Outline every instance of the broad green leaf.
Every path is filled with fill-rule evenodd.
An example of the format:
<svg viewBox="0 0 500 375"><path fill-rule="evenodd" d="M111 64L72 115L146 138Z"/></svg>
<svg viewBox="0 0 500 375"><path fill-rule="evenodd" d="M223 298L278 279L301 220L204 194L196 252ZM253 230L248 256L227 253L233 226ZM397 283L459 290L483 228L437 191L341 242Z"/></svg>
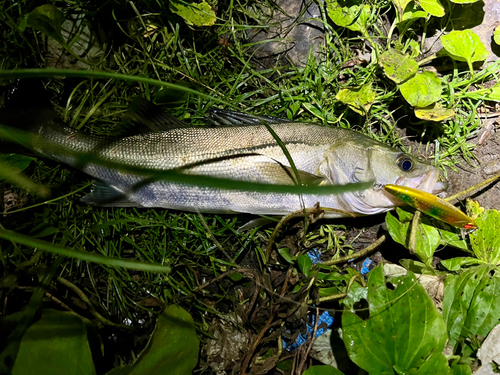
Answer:
<svg viewBox="0 0 500 375"><path fill-rule="evenodd" d="M453 362L451 366L451 371L449 375L472 375L472 370L470 365L468 364L464 364Z"/></svg>
<svg viewBox="0 0 500 375"><path fill-rule="evenodd" d="M87 330L82 320L72 313L46 309L43 313L42 318L28 329L22 338L18 354L12 369L12 375L36 375L40 374L67 375L91 375L96 373L87 337Z"/></svg>
<svg viewBox="0 0 500 375"><path fill-rule="evenodd" d="M396 8L398 15L398 20L401 21L405 12L405 10L408 4L414 0L392 0L392 1Z"/></svg>
<svg viewBox="0 0 500 375"><path fill-rule="evenodd" d="M358 302L362 299L366 299L368 294L368 288L363 286L358 283L353 283L349 289L347 293L348 293L346 297L342 300L342 304L347 307L351 309L355 308L354 307L354 304Z"/></svg>
<svg viewBox="0 0 500 375"><path fill-rule="evenodd" d="M401 22L409 21L411 20L415 20L419 18L426 18L428 15L428 13L424 11L418 10L413 10L413 8L405 11L405 12L403 15Z"/></svg>
<svg viewBox="0 0 500 375"><path fill-rule="evenodd" d="M500 319L500 305L498 302L498 297L500 294L500 280L498 276L494 275L493 276L488 273L483 277L476 290L474 297L471 302L464 325L466 327L467 331L480 336L486 337L491 330L497 325Z"/></svg>
<svg viewBox="0 0 500 375"><path fill-rule="evenodd" d="M12 168L17 169L20 171L22 171L27 168L32 161L36 161L37 159L33 157L17 154L9 153L11 154L0 154L0 163L3 163L8 165Z"/></svg>
<svg viewBox="0 0 500 375"><path fill-rule="evenodd" d="M347 1L341 1L327 0L328 14L331 19L336 25L347 28L353 31L357 31L363 34L367 34L367 23L370 17L371 9L369 5L363 5L363 2L359 0Z"/></svg>
<svg viewBox="0 0 500 375"><path fill-rule="evenodd" d="M402 83L412 77L416 74L418 70L418 66L417 62L408 56L397 50L393 49L389 49L380 56L379 63L382 67L386 76L393 81L398 84Z"/></svg>
<svg viewBox="0 0 500 375"><path fill-rule="evenodd" d="M401 85L400 90L403 96L409 104L415 107L426 107L438 101L441 97L442 88L440 80L434 72L422 72L424 73L419 73Z"/></svg>
<svg viewBox="0 0 500 375"><path fill-rule="evenodd" d="M118 367L107 373L107 375L120 375L159 374L180 375L191 374L198 362L199 341L196 334L194 322L191 316L181 307L172 305L167 307L163 313L159 316L155 329L146 347L137 359L134 364Z"/></svg>
<svg viewBox="0 0 500 375"><path fill-rule="evenodd" d="M301 272L307 277L309 276L309 272L312 266L312 261L308 255L304 254L303 254L298 257L298 266Z"/></svg>
<svg viewBox="0 0 500 375"><path fill-rule="evenodd" d="M440 264L450 271L457 271L464 267L465 266L476 265L484 263L483 261L476 259L478 258L466 257L457 257L453 258L441 261Z"/></svg>
<svg viewBox="0 0 500 375"><path fill-rule="evenodd" d="M478 0L449 0L453 3L462 4L469 4L474 3L480 1Z"/></svg>
<svg viewBox="0 0 500 375"><path fill-rule="evenodd" d="M441 241L441 237L438 230L432 226L421 222L418 226L415 239L415 253L427 266L431 265L434 253ZM395 218L391 213L386 213L386 222L389 233L394 240L409 249L410 234L411 230L411 223L407 221L402 222Z"/></svg>
<svg viewBox="0 0 500 375"><path fill-rule="evenodd" d="M496 44L500 45L500 25L496 27L493 34L493 37Z"/></svg>
<svg viewBox="0 0 500 375"><path fill-rule="evenodd" d="M386 222L389 234L393 240L402 245L406 247L407 245L407 240L409 233L410 222L401 222L394 216L389 212L386 215Z"/></svg>
<svg viewBox="0 0 500 375"><path fill-rule="evenodd" d="M344 373L332 366L322 365L317 365L311 367L305 371L304 370L303 375L344 375Z"/></svg>
<svg viewBox="0 0 500 375"><path fill-rule="evenodd" d="M447 324L449 335L449 345L455 346L460 337L468 337L470 334L475 335L479 334L486 335L496 324L500 316L500 305L496 303L492 303L492 298L495 298L493 293L498 293L499 284L497 276L490 276L489 272L494 268L490 265L480 265L466 270L458 276L452 275L448 275L445 281L445 293L443 303L443 318ZM480 306L484 311L480 313L479 308Z"/></svg>
<svg viewBox="0 0 500 375"><path fill-rule="evenodd" d="M26 25L42 32L55 40L62 45L66 47L66 43L61 33L61 26L65 19L64 13L55 6L50 4L42 5L34 9L28 16L26 20Z"/></svg>
<svg viewBox="0 0 500 375"><path fill-rule="evenodd" d="M439 228L441 239L441 244L454 247L470 253L472 253L472 250L470 246L468 241L464 239L459 229L453 229L453 231Z"/></svg>
<svg viewBox="0 0 500 375"><path fill-rule="evenodd" d="M443 17L445 13L444 8L441 4L439 0L419 0L419 3L422 8L427 12L433 16L438 17Z"/></svg>
<svg viewBox="0 0 500 375"><path fill-rule="evenodd" d="M294 263L293 259L290 254L288 248L281 248L279 249L278 250L279 254L289 263L292 264Z"/></svg>
<svg viewBox="0 0 500 375"><path fill-rule="evenodd" d="M448 34L440 37L444 49L445 49L449 56L458 61L466 61L470 69L472 73L472 63L478 61L483 61L487 58L489 54L484 45L481 41L478 35L471 30L453 30Z"/></svg>
<svg viewBox="0 0 500 375"><path fill-rule="evenodd" d="M416 235L415 248L415 254L420 259L427 265L432 266L433 256L435 251L440 244L440 235L438 230L433 226L422 223L419 223Z"/></svg>
<svg viewBox="0 0 500 375"><path fill-rule="evenodd" d="M379 266L369 273L367 300L369 304L370 317L365 320L345 309L342 318L343 337L350 359L363 369L372 374L394 374L394 369L397 373L426 374L432 373L439 374L446 374L449 370L446 359L442 354L446 339L446 326L441 316L421 285L417 281L415 275L409 271L407 275L389 280L394 286L393 290L387 288L387 281L383 274L383 268Z"/></svg>
<svg viewBox="0 0 500 375"><path fill-rule="evenodd" d="M452 109L443 108L439 103L435 103L427 107L421 108L415 108L414 111L416 117L423 120L429 121L440 122L453 118L455 114L454 110Z"/></svg>
<svg viewBox="0 0 500 375"><path fill-rule="evenodd" d="M488 210L476 219L477 229L470 234L470 239L473 250L477 258L495 266L500 263L500 238L499 234L500 230L500 213L496 210Z"/></svg>
<svg viewBox="0 0 500 375"><path fill-rule="evenodd" d="M204 0L200 3L191 2L180 0L171 0L169 3L170 10L175 13L182 17L188 25L201 26L213 26L216 21L216 15L214 11L208 3Z"/></svg>
<svg viewBox="0 0 500 375"><path fill-rule="evenodd" d="M373 84L369 83L356 88L349 88L340 90L336 95L336 99L346 104L354 111L361 115L366 115L370 108L376 97L376 93L372 89L372 85Z"/></svg>
<svg viewBox="0 0 500 375"><path fill-rule="evenodd" d="M396 212L398 215L400 221L403 222L410 222L413 218L414 214L411 212L407 210L400 207L397 207Z"/></svg>

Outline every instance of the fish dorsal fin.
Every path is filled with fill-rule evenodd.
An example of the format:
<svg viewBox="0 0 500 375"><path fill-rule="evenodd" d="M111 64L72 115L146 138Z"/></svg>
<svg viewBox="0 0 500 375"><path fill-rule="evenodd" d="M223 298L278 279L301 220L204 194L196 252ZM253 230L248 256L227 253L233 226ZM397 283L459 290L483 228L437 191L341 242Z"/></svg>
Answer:
<svg viewBox="0 0 500 375"><path fill-rule="evenodd" d="M136 97L130 104L124 118L125 122L134 127L134 133L142 133L159 132L173 129L190 127L189 125L169 114L163 111L160 107L141 97Z"/></svg>
<svg viewBox="0 0 500 375"><path fill-rule="evenodd" d="M104 207L142 207L135 202L130 201L125 195L113 187L101 181L96 181L93 186L93 190L88 194L81 198L80 201L89 204Z"/></svg>
<svg viewBox="0 0 500 375"><path fill-rule="evenodd" d="M243 113L235 111L212 109L210 112L210 119L215 125L232 126L254 125L258 125L264 122L268 124L279 123L289 123L294 122L289 120L271 116L262 116L250 115Z"/></svg>
<svg viewBox="0 0 500 375"><path fill-rule="evenodd" d="M291 167L286 166L276 160L275 163L267 162L257 163L256 167L260 174L264 176L266 180L272 181L272 183L285 185L288 184L293 185L297 184L296 175ZM325 180L324 177L318 176L302 170L297 170L302 185L307 186L319 186Z"/></svg>

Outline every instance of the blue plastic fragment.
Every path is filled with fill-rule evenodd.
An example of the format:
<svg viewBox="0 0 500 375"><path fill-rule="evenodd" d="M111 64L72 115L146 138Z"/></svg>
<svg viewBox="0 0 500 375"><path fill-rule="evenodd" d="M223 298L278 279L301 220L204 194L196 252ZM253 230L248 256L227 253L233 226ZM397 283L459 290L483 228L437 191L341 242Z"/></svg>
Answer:
<svg viewBox="0 0 500 375"><path fill-rule="evenodd" d="M361 270L361 274L363 275L367 274L370 270L369 271L369 267L372 263L371 259L367 258L363 262Z"/></svg>
<svg viewBox="0 0 500 375"><path fill-rule="evenodd" d="M306 342L308 338L312 336L314 330L315 320L315 314L311 318L312 322L307 324L307 331L305 335L301 333L298 335L296 341L289 346L286 341L282 339L283 348L289 349L296 348ZM326 332L329 331L334 319L329 313L330 312L326 311L319 316L318 327L324 323L326 324L326 329L322 327L317 329L316 333L316 337L320 336Z"/></svg>
<svg viewBox="0 0 500 375"><path fill-rule="evenodd" d="M315 248L311 250L306 254L310 257L310 258L313 264L321 263L321 252L319 249Z"/></svg>

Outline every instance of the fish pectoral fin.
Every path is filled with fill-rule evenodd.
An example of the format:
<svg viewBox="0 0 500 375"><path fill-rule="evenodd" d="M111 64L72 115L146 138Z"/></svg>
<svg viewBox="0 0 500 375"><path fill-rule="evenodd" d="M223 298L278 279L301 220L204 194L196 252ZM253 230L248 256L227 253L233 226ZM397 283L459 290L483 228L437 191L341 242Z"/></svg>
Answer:
<svg viewBox="0 0 500 375"><path fill-rule="evenodd" d="M135 202L130 201L125 195L113 187L101 181L96 181L93 186L93 190L88 194L81 198L80 201L88 204L105 207L143 207Z"/></svg>
<svg viewBox="0 0 500 375"><path fill-rule="evenodd" d="M270 181L275 184L290 185L297 185L298 183L295 172L294 172L293 168L286 166L276 160L275 162L265 162L257 163L256 166L257 170L264 176L264 179ZM325 180L324 177L318 176L302 170L297 170L297 171L301 184L305 186L318 186Z"/></svg>
<svg viewBox="0 0 500 375"><path fill-rule="evenodd" d="M136 97L130 104L124 118L125 122L125 126L128 126L134 134L158 132L179 128L191 127L189 125L171 115L163 111L160 107L141 97Z"/></svg>
<svg viewBox="0 0 500 375"><path fill-rule="evenodd" d="M254 125L258 125L264 123L270 124L277 123L288 123L293 122L289 120L271 116L262 116L250 115L243 113L235 111L212 109L210 112L210 119L214 125L233 126Z"/></svg>

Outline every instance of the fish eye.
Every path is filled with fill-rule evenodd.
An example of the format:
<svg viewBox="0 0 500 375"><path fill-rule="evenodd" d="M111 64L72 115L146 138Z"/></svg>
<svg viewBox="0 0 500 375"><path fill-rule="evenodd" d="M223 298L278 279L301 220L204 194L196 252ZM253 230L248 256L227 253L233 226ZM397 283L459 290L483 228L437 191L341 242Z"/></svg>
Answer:
<svg viewBox="0 0 500 375"><path fill-rule="evenodd" d="M402 171L409 171L412 169L413 165L412 161L409 157L403 156L405 157L402 157L397 160L397 164Z"/></svg>

